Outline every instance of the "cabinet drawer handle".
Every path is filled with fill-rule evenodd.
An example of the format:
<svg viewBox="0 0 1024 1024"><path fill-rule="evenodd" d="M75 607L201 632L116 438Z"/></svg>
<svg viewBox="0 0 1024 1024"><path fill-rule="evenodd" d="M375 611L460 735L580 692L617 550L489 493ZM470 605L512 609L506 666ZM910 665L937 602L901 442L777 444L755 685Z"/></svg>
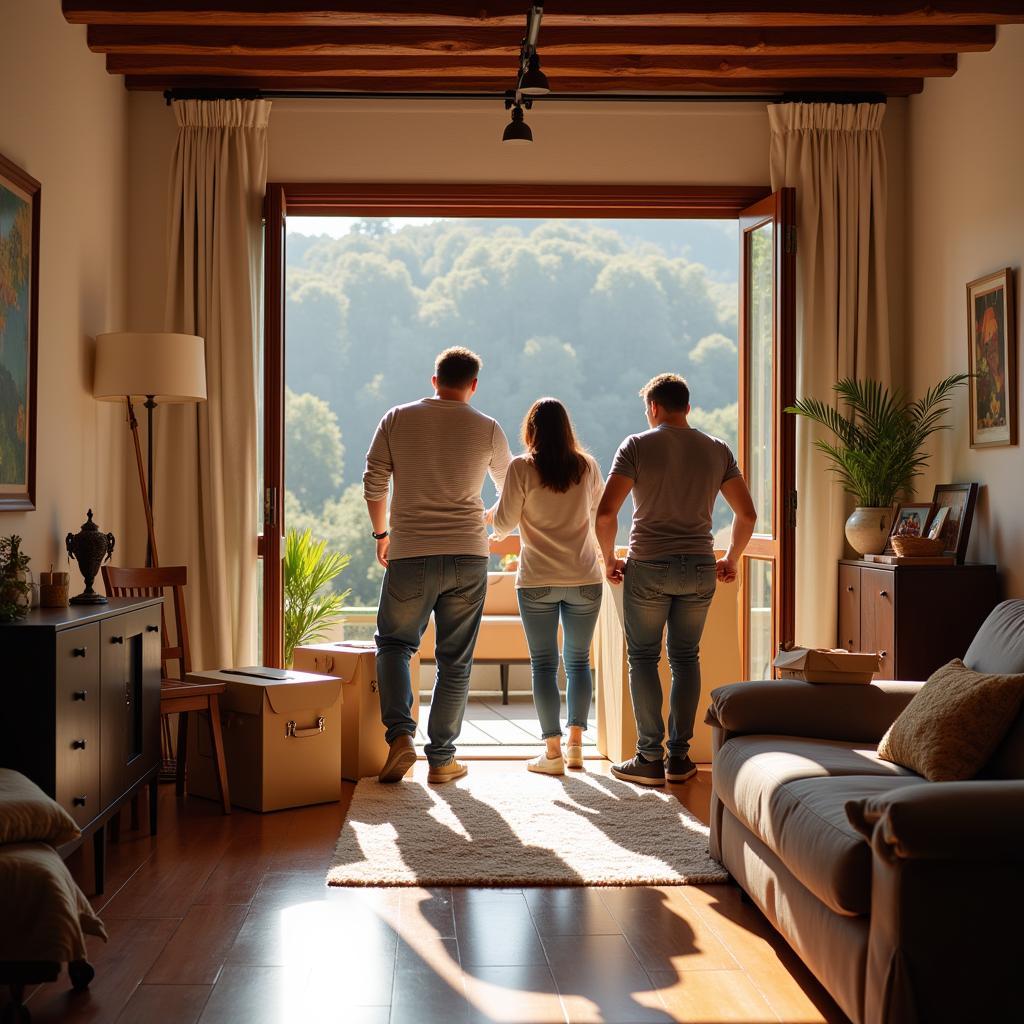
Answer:
<svg viewBox="0 0 1024 1024"><path fill-rule="evenodd" d="M148 624L146 627L146 632L153 633L159 633L159 626L154 624Z"/></svg>
<svg viewBox="0 0 1024 1024"><path fill-rule="evenodd" d="M883 650L879 652L880 658L884 659L888 657L888 652L884 650Z"/></svg>
<svg viewBox="0 0 1024 1024"><path fill-rule="evenodd" d="M87 744L85 739L77 739L72 742L72 749L85 749Z"/></svg>
<svg viewBox="0 0 1024 1024"><path fill-rule="evenodd" d="M80 690L78 691L74 691L72 696L74 701L86 701L88 694L88 690Z"/></svg>
<svg viewBox="0 0 1024 1024"><path fill-rule="evenodd" d="M879 596L883 598L888 597L888 591L886 590L882 590L879 592Z"/></svg>
<svg viewBox="0 0 1024 1024"><path fill-rule="evenodd" d="M113 644L123 644L124 640L123 635L112 635L109 641Z"/></svg>
<svg viewBox="0 0 1024 1024"><path fill-rule="evenodd" d="M851 593L855 591L855 587L852 585L848 585L846 588L847 592Z"/></svg>
<svg viewBox="0 0 1024 1024"><path fill-rule="evenodd" d="M73 648L71 653L73 657L86 657L87 651L87 647L83 646L84 647Z"/></svg>
<svg viewBox="0 0 1024 1024"><path fill-rule="evenodd" d="M78 807L84 807L86 804L86 796L75 796L72 801L73 806Z"/></svg>

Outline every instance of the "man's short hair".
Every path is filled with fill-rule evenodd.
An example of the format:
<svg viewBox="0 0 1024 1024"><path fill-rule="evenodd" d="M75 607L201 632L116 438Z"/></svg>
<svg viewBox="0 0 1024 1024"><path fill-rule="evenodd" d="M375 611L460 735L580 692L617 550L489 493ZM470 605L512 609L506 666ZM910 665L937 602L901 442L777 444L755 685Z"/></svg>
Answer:
<svg viewBox="0 0 1024 1024"><path fill-rule="evenodd" d="M477 378L482 367L482 360L477 354L465 347L450 347L439 354L435 361L435 374L438 385L450 388L466 388Z"/></svg>
<svg viewBox="0 0 1024 1024"><path fill-rule="evenodd" d="M684 378L676 374L664 373L654 377L641 389L639 393L646 403L655 403L670 412L685 412L690 404L690 393L688 385Z"/></svg>

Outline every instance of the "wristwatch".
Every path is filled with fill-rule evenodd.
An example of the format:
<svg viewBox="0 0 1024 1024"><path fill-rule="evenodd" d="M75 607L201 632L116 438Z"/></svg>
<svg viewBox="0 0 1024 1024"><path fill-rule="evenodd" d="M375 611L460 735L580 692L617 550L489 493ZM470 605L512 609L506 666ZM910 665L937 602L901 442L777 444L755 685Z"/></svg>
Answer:
<svg viewBox="0 0 1024 1024"><path fill-rule="evenodd" d="M378 541L386 538L389 536L389 532L390 531L386 530L381 533L378 533L371 531L371 534L374 539Z"/></svg>

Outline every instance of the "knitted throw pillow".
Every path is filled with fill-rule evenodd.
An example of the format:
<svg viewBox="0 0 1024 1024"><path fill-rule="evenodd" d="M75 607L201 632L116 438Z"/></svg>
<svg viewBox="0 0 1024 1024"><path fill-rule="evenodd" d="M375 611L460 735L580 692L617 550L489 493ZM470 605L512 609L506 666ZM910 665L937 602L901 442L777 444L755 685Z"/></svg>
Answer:
<svg viewBox="0 0 1024 1024"><path fill-rule="evenodd" d="M1024 700L1024 674L1006 675L984 674L970 670L958 658L934 672L880 740L878 756L914 771L930 781L959 781L973 778L983 768L1014 721Z"/></svg>

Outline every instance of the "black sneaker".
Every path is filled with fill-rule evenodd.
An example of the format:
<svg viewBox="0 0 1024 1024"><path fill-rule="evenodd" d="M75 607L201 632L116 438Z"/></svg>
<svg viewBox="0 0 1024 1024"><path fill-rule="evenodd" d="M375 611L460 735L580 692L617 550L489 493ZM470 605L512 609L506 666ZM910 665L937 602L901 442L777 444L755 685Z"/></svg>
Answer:
<svg viewBox="0 0 1024 1024"><path fill-rule="evenodd" d="M610 768L613 776L624 781L650 786L662 786L665 782L665 768L663 760L651 761L646 760L642 755L638 754L632 758Z"/></svg>
<svg viewBox="0 0 1024 1024"><path fill-rule="evenodd" d="M695 776L697 772L697 767L688 756L670 756L667 760L665 776L668 782L677 783L685 782Z"/></svg>

